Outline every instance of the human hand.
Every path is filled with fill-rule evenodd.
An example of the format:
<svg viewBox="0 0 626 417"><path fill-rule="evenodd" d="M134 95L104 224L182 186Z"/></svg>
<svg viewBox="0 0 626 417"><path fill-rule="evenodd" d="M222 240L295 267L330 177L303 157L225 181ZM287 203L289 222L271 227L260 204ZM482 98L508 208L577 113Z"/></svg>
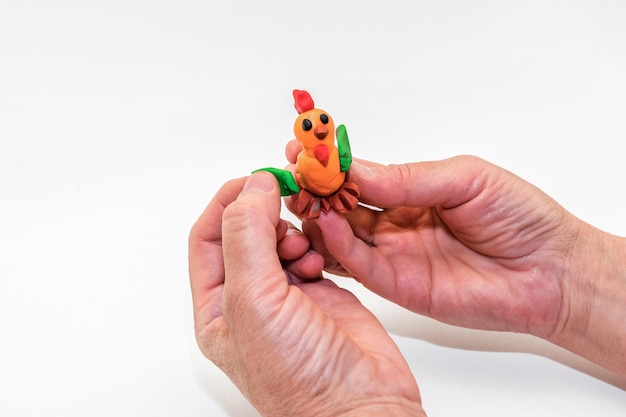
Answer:
<svg viewBox="0 0 626 417"><path fill-rule="evenodd" d="M201 351L224 371L263 416L362 416L373 415L406 416L424 415L417 385L403 357L380 323L353 295L321 277L323 262L319 255L309 250L309 241L304 235L279 218L280 200L278 185L270 174L258 173L246 179L233 180L222 187L193 227L189 239L189 269L193 299L196 337Z"/></svg>
<svg viewBox="0 0 626 417"><path fill-rule="evenodd" d="M311 239L313 248L325 256L326 270L341 275L351 275L369 289L413 311L451 324L482 329L530 333L554 342L619 373L626 374L626 329L621 318L626 312L626 275L624 271L624 243L583 223L538 189L509 172L477 158L464 156L443 161L386 166L362 161L354 162L348 178L360 186L362 202L382 210L362 206L342 217L332 211L313 221L303 221L303 230ZM292 162L299 149L291 142L287 148L287 157ZM601 262L621 271L598 271ZM598 274L605 276L610 272L613 278L598 281ZM589 329L590 320L595 320L596 329Z"/></svg>

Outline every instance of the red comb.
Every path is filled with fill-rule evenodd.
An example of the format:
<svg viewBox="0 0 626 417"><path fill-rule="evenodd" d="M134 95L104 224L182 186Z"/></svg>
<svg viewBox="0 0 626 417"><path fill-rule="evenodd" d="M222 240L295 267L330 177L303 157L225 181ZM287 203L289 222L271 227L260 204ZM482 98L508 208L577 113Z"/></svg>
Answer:
<svg viewBox="0 0 626 417"><path fill-rule="evenodd" d="M314 102L310 95L307 91L303 90L293 90L293 94L295 102L295 107L299 114L306 111L310 110L314 108Z"/></svg>

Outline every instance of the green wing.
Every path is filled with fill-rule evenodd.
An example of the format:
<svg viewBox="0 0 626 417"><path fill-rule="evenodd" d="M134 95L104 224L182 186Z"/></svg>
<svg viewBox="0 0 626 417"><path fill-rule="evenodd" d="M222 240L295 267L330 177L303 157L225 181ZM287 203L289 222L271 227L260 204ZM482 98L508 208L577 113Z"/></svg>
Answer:
<svg viewBox="0 0 626 417"><path fill-rule="evenodd" d="M280 187L281 196L287 196L295 194L299 192L300 188L297 184L292 174L289 170L267 167L269 168L261 168L253 171L253 173L260 171L265 171L270 173L274 175L278 182Z"/></svg>
<svg viewBox="0 0 626 417"><path fill-rule="evenodd" d="M337 127L336 131L337 145L339 153L340 163L340 170L343 172L347 172L351 166L352 160L352 155L348 136L347 131L343 124Z"/></svg>

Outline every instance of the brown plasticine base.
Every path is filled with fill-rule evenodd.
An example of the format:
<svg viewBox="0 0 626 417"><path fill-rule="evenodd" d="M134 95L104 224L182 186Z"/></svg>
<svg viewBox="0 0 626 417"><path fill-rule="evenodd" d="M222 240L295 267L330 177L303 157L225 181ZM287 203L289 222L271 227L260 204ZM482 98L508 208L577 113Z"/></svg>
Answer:
<svg viewBox="0 0 626 417"><path fill-rule="evenodd" d="M328 212L331 208L341 214L345 213L352 210L357 207L360 194L360 190L357 184L353 182L345 182L340 189L331 195L326 197L322 197L316 196L307 191L302 189L298 195L295 204L295 210L297 215L303 219L308 220L318 218L322 212Z"/></svg>

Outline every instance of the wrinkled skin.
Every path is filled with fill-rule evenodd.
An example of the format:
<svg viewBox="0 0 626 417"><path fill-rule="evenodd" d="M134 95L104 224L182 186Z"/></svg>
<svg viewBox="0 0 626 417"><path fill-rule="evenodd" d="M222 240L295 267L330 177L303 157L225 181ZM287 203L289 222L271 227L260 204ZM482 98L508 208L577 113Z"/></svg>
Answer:
<svg viewBox="0 0 626 417"><path fill-rule="evenodd" d="M362 206L344 215L330 212L313 221L303 221L303 230L311 240L312 247L324 257L326 271L352 277L374 292L410 310L450 324L473 328L528 333L544 338L588 358L622 376L626 376L626 327L621 319L626 313L626 240L600 231L579 220L538 189L509 172L476 157L463 156L441 161L384 166L366 161L354 161L347 179L360 185ZM293 163L297 146L292 140L286 150L287 158Z"/></svg>
<svg viewBox="0 0 626 417"><path fill-rule="evenodd" d="M310 250L308 238L279 218L280 200L278 185L269 173L257 173L247 179L234 180L223 186L193 227L189 239L189 260L196 334L201 351L225 372L263 416L357 416L378 415L423 416L418 387L403 357L380 323L352 294L321 278L323 258Z"/></svg>
<svg viewBox="0 0 626 417"><path fill-rule="evenodd" d="M369 289L417 313L459 326L529 333L545 339L596 362L626 381L626 239L602 232L577 219L541 191L511 173L475 157L462 156L442 161L385 166L365 161L354 162L347 178L360 186L362 205L344 216L331 211L314 220L303 220L302 233L281 219L278 185L271 174L260 173L224 184L192 229L189 240L189 263L197 341L203 353L219 366L264 416L424 416L418 387L403 357L378 321L353 295L322 278L322 269L358 280ZM287 158L293 163L300 145L292 142L287 147Z"/></svg>

